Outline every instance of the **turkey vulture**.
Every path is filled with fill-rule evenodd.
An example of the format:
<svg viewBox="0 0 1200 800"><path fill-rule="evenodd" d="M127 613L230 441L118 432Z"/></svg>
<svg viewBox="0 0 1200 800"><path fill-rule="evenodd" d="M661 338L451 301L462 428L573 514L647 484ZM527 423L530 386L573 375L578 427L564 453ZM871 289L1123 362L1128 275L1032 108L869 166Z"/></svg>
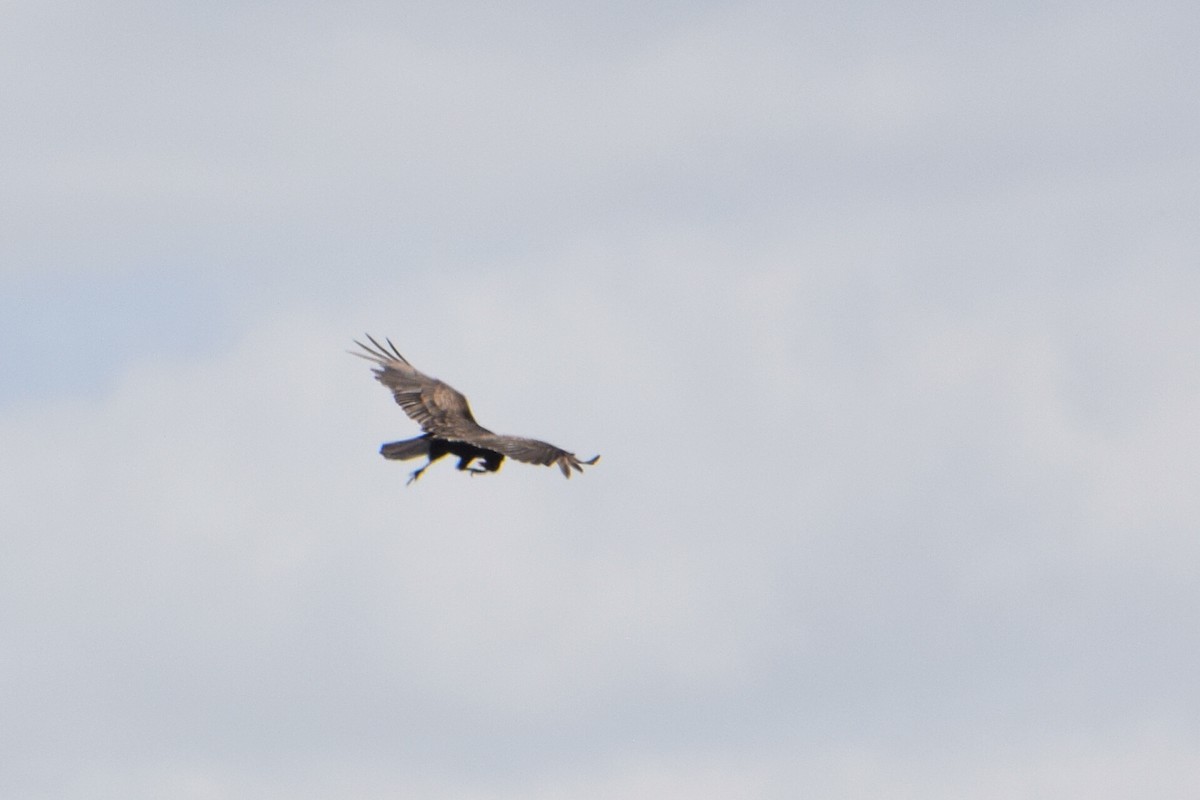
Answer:
<svg viewBox="0 0 1200 800"><path fill-rule="evenodd" d="M496 434L479 425L473 417L466 398L446 383L419 372L400 354L389 338L387 349L368 334L372 347L355 340L364 353L350 352L377 365L374 369L376 379L391 391L396 401L410 418L419 423L425 434L416 438L383 444L380 451L385 458L403 460L424 456L429 460L410 475L409 484L418 479L433 462L448 454L459 457L457 468L475 474L497 471L506 456L522 462L545 465L557 464L565 477L570 478L572 469L582 472L582 466L595 464L600 456L582 462L575 454L538 440ZM471 465L477 458L482 462L481 466Z"/></svg>

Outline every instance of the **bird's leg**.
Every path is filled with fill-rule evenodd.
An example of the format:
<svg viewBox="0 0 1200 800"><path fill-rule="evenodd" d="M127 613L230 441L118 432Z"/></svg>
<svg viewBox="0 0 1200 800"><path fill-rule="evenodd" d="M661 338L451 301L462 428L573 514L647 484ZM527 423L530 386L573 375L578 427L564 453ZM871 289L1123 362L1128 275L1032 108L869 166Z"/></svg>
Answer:
<svg viewBox="0 0 1200 800"><path fill-rule="evenodd" d="M432 464L432 459L420 468L411 473L410 477L406 483L406 485L410 485L417 480L418 480L425 470Z"/></svg>
<svg viewBox="0 0 1200 800"><path fill-rule="evenodd" d="M461 471L466 471L472 475L488 471L477 466L473 466L473 462L479 457L475 455L460 455L458 464L456 468Z"/></svg>

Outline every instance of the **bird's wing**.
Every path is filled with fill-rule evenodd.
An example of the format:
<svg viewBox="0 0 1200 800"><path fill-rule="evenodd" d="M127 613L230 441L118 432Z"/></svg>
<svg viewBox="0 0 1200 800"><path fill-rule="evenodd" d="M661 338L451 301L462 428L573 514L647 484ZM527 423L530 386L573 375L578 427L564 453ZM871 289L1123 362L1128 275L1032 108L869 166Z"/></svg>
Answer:
<svg viewBox="0 0 1200 800"><path fill-rule="evenodd" d="M469 441L478 436L495 435L475 422L466 397L444 382L426 375L414 368L398 351L390 339L385 339L389 347L385 347L368 334L368 339L374 348L354 340L364 352L350 352L376 364L374 371L376 379L391 391L396 401L408 416L415 421L427 432L446 439Z"/></svg>
<svg viewBox="0 0 1200 800"><path fill-rule="evenodd" d="M582 472L582 466L595 464L598 460L599 456L583 462L574 454L542 441L522 437L499 435L490 432L485 434L479 434L468 440L475 445L499 452L518 461L549 466L557 464L565 477L570 478L572 469Z"/></svg>

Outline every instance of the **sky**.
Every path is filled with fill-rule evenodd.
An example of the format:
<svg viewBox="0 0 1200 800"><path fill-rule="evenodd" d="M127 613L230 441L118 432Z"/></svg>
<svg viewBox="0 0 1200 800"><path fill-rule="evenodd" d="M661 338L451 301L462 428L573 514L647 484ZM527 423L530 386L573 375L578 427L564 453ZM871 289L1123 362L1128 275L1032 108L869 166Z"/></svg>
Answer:
<svg viewBox="0 0 1200 800"><path fill-rule="evenodd" d="M434 800L612 800L634 798L1193 798L1200 793L1200 245L1200 59L1194 3L739 3L15 2L0 3L0 717L0 796L40 800L427 798ZM419 432L347 348L365 333L390 337L416 366L466 392L482 425L604 458L567 483L557 471L508 462L498 474L469 478L444 460L406 488L413 467L380 459L378 445Z"/></svg>

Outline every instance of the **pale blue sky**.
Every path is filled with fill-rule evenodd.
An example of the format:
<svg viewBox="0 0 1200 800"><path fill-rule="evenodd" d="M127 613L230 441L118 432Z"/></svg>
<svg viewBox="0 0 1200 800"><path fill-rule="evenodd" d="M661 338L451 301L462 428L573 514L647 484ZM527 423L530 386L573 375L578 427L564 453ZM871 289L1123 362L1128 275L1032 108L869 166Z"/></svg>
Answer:
<svg viewBox="0 0 1200 800"><path fill-rule="evenodd" d="M1193 798L1200 790L1200 505L1194 479L1200 472L1200 109L1195 100L1199 14L1190 3L913 5L679 4L209 4L13 2L0 8L0 362L0 753L0 795L27 798L621 798ZM417 431L346 347L365 331L392 338L415 365L466 392L482 424L604 459L575 480L518 463L473 480L440 463L406 489L409 468L379 459L377 445Z"/></svg>

